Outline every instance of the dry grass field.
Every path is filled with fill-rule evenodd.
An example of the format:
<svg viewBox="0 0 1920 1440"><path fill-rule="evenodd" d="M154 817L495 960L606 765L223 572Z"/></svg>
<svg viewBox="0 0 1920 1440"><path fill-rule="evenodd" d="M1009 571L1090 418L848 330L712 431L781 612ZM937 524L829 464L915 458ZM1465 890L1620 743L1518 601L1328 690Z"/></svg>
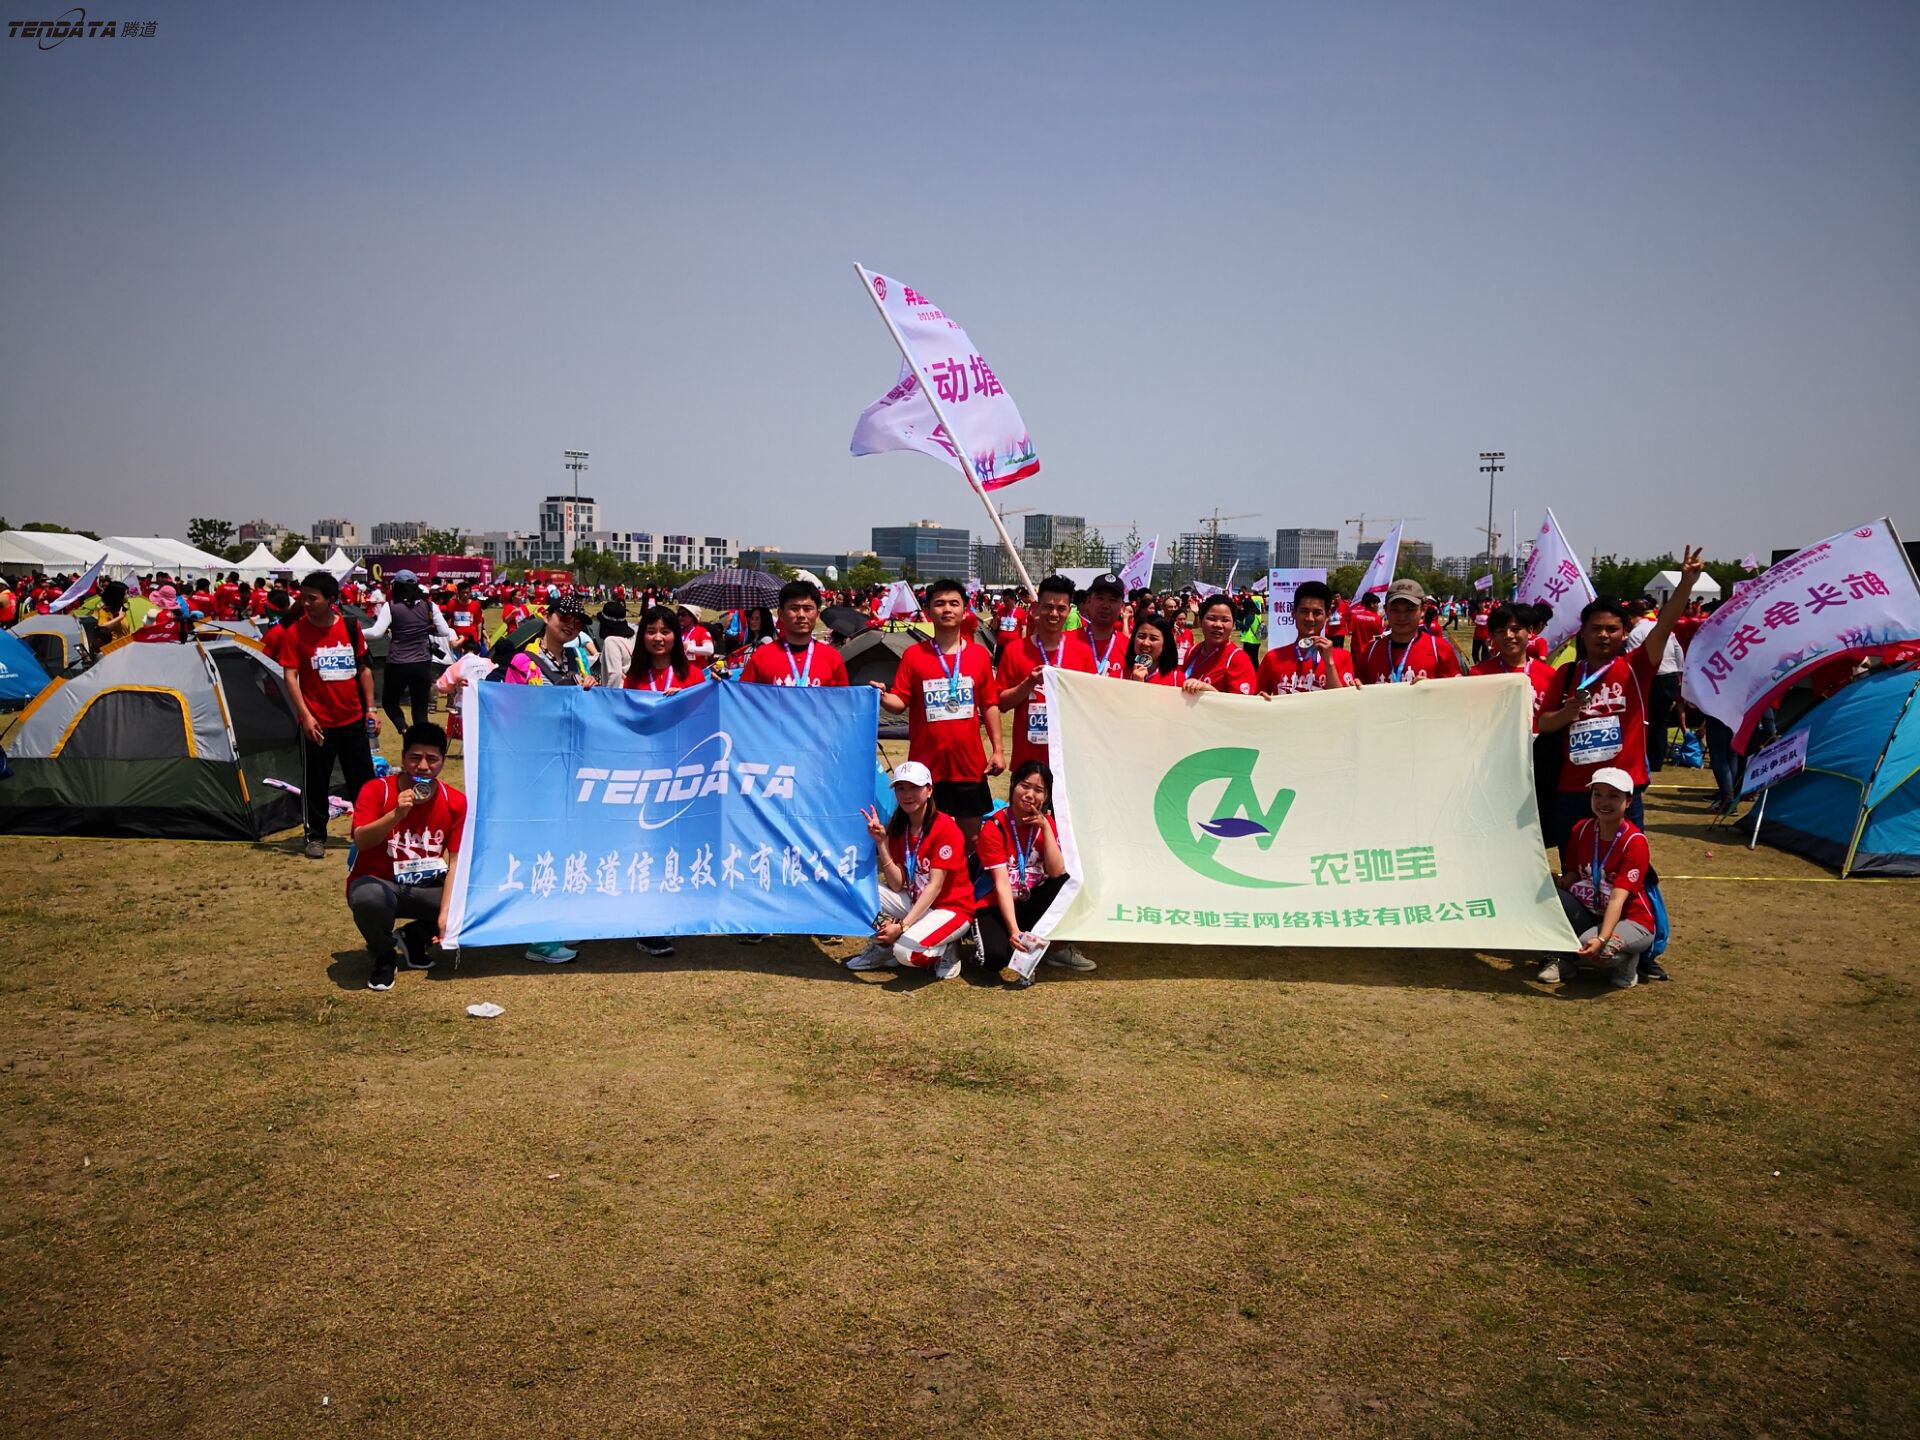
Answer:
<svg viewBox="0 0 1920 1440"><path fill-rule="evenodd" d="M1915 952L1920 884L1827 884L1811 865L1708 834L1701 790L1654 791L1655 861L1671 878L1674 984L1548 991L1516 960L1453 952L1091 948L1100 970L1015 991L836 971L854 943L685 941L667 962L606 942L560 970L485 950L374 995L342 898L344 843L321 865L282 847L1 840L0 964L0 1414L15 1435L709 1436L1910 1435L1920 1431ZM506 1007L489 1022L462 1013L478 999Z"/></svg>

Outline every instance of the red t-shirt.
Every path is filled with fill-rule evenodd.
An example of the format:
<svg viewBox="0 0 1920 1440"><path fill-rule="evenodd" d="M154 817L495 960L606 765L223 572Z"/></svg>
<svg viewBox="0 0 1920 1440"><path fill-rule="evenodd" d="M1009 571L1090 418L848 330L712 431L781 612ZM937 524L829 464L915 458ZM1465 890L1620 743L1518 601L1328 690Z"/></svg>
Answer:
<svg viewBox="0 0 1920 1440"><path fill-rule="evenodd" d="M933 639L911 648L901 657L889 692L908 703L909 758L926 765L935 781L979 782L985 780L987 751L982 736L985 709L998 703L998 688L987 651L976 643L964 642L958 657L942 655ZM949 693L949 673L957 693Z"/></svg>
<svg viewBox="0 0 1920 1440"><path fill-rule="evenodd" d="M462 792L438 780L429 799L416 803L404 822L396 825L382 845L356 847L347 881L348 889L359 878L371 876L404 885L441 884L446 879L446 857L458 851L468 801ZM391 775L366 783L355 800L352 825L356 828L375 822L395 809L400 785L412 783L403 776Z"/></svg>
<svg viewBox="0 0 1920 1440"><path fill-rule="evenodd" d="M1491 611L1488 606L1477 607L1473 615L1473 638L1477 641L1485 642L1489 639L1488 622Z"/></svg>
<svg viewBox="0 0 1920 1440"><path fill-rule="evenodd" d="M971 917L977 907L968 869L965 841L954 818L940 812L914 846L912 867L907 866L906 843L908 834L889 835L887 847L890 858L905 870L909 900L917 899L934 870L948 872L949 877L934 907L950 911L961 917Z"/></svg>
<svg viewBox="0 0 1920 1440"><path fill-rule="evenodd" d="M455 601L447 610L448 624L458 637L462 639L480 638L484 621L483 606L479 600Z"/></svg>
<svg viewBox="0 0 1920 1440"><path fill-rule="evenodd" d="M795 688L844 687L849 683L843 660L838 650L830 644L816 640L799 650L793 650L783 640L754 647L738 678L742 681Z"/></svg>
<svg viewBox="0 0 1920 1440"><path fill-rule="evenodd" d="M1627 770L1638 788L1648 782L1645 750L1647 698L1660 657L1643 645L1610 662L1603 670L1589 673L1576 661L1557 670L1543 708L1558 709L1565 703L1570 687L1578 686L1588 694L1586 706L1565 733L1559 790L1565 794L1587 790L1595 769L1613 766Z"/></svg>
<svg viewBox="0 0 1920 1440"><path fill-rule="evenodd" d="M659 693L672 693L707 681L707 673L702 667L690 663L684 679L676 676L671 666L658 670L643 666L642 674L638 678L630 671L623 679L621 688Z"/></svg>
<svg viewBox="0 0 1920 1440"><path fill-rule="evenodd" d="M1184 682L1185 676L1180 667L1176 666L1166 672L1150 671L1144 683L1178 687ZM1131 669L1128 670L1128 678L1134 678Z"/></svg>
<svg viewBox="0 0 1920 1440"><path fill-rule="evenodd" d="M1351 607L1350 602L1340 598L1329 611L1326 626L1326 633L1331 638L1339 636L1347 629Z"/></svg>
<svg viewBox="0 0 1920 1440"><path fill-rule="evenodd" d="M269 591L264 589L256 589L250 593L247 603L248 613L255 618L265 614L268 607Z"/></svg>
<svg viewBox="0 0 1920 1440"><path fill-rule="evenodd" d="M1473 676L1487 676L1520 673L1526 674L1533 688L1532 718L1534 733L1538 733L1538 720L1542 705L1555 677L1554 669L1542 661L1529 658L1521 671L1515 672L1499 655L1492 655L1470 669L1468 673Z"/></svg>
<svg viewBox="0 0 1920 1440"><path fill-rule="evenodd" d="M1356 673L1362 684L1403 683L1418 677L1422 680L1457 677L1463 673L1458 653L1448 640L1420 631L1404 648L1383 634L1369 644L1356 660Z"/></svg>
<svg viewBox="0 0 1920 1440"><path fill-rule="evenodd" d="M1050 814L1030 828L1017 825L1009 808L994 813L983 825L976 846L976 854L983 871L1005 866L1015 898L1026 896L1032 888L1047 878L1042 860L1039 828L1042 823L1052 830L1057 840L1057 825Z"/></svg>
<svg viewBox="0 0 1920 1440"><path fill-rule="evenodd" d="M1596 820L1589 818L1576 822L1561 852L1561 872L1573 876L1569 891L1592 912L1603 918L1614 886L1625 887L1630 893L1620 919L1640 924L1651 933L1657 926L1645 891L1651 869L1650 849L1645 834L1624 817L1610 847L1600 845ZM1593 883L1596 863L1599 871L1599 887Z"/></svg>
<svg viewBox="0 0 1920 1440"><path fill-rule="evenodd" d="M996 629L1003 645L1009 639L1026 635L1029 614L1023 606L1008 606L1004 604L996 607L995 614Z"/></svg>
<svg viewBox="0 0 1920 1440"><path fill-rule="evenodd" d="M367 648L356 627L351 633L344 618L336 614L328 627L318 628L304 615L279 633L274 652L286 670L297 671L301 694L307 708L324 730L362 722L366 714L357 676Z"/></svg>
<svg viewBox="0 0 1920 1440"><path fill-rule="evenodd" d="M1002 691L1019 683L1047 662L1067 671L1092 674L1096 666L1091 651L1075 632L1064 632L1048 654L1031 635L1015 639L1003 648L994 679ZM1049 763L1048 738L1050 717L1043 683L1015 707L1011 767L1016 768L1030 758Z"/></svg>
<svg viewBox="0 0 1920 1440"><path fill-rule="evenodd" d="M182 621L178 609L171 603L155 601L145 623L132 634L136 641L151 643L163 643L178 642L182 632Z"/></svg>
<svg viewBox="0 0 1920 1440"><path fill-rule="evenodd" d="M1527 653L1530 658L1541 661L1546 661L1550 659L1551 652L1546 638L1542 635L1536 634L1527 643Z"/></svg>
<svg viewBox="0 0 1920 1440"><path fill-rule="evenodd" d="M215 602L213 596L205 587L201 587L190 594L187 598L189 609L198 613L204 618L213 618L215 611Z"/></svg>
<svg viewBox="0 0 1920 1440"><path fill-rule="evenodd" d="M1181 680L1192 679L1206 680L1219 693L1249 695L1254 693L1257 679L1252 661L1239 644L1230 641L1216 650L1204 644L1198 645L1188 654L1179 671Z"/></svg>
<svg viewBox="0 0 1920 1440"><path fill-rule="evenodd" d="M1129 639L1130 631L1117 623L1104 646L1097 642L1091 629L1083 623L1080 629L1069 633L1079 637L1088 650L1093 662L1093 673L1108 678L1128 678L1131 658Z"/></svg>
<svg viewBox="0 0 1920 1440"><path fill-rule="evenodd" d="M222 583L216 587L213 593L214 613L215 619L232 620L240 617L241 589L236 583Z"/></svg>
<svg viewBox="0 0 1920 1440"><path fill-rule="evenodd" d="M1261 662L1256 677L1257 692L1263 695L1300 693L1357 686L1352 657L1345 649L1331 648L1323 651L1313 647L1308 652L1309 658L1303 661L1297 644L1290 643L1268 652Z"/></svg>
<svg viewBox="0 0 1920 1440"><path fill-rule="evenodd" d="M1352 653L1361 654L1384 630L1384 620L1378 612L1362 606L1354 606L1348 616L1349 645Z"/></svg>
<svg viewBox="0 0 1920 1440"><path fill-rule="evenodd" d="M1673 625L1673 633L1680 643L1684 654L1689 650L1695 634L1708 617L1703 615L1687 614L1678 618Z"/></svg>

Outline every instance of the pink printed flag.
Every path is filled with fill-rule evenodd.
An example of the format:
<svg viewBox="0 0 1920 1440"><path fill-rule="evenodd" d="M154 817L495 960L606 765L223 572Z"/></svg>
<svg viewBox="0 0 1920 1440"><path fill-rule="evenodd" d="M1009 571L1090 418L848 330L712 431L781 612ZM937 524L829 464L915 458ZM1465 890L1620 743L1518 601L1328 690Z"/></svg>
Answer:
<svg viewBox="0 0 1920 1440"><path fill-rule="evenodd" d="M1740 562L1743 569L1750 573L1758 572L1762 568L1755 552L1750 551Z"/></svg>
<svg viewBox="0 0 1920 1440"><path fill-rule="evenodd" d="M1494 583L1494 577L1490 573L1476 578L1473 583L1473 588L1478 592L1486 592L1492 590Z"/></svg>
<svg viewBox="0 0 1920 1440"><path fill-rule="evenodd" d="M1554 613L1542 633L1551 651L1556 651L1580 629L1580 611L1597 596L1588 576L1549 507L1544 518L1515 594L1520 603L1549 605Z"/></svg>
<svg viewBox="0 0 1920 1440"><path fill-rule="evenodd" d="M1119 572L1119 577L1129 596L1136 590L1150 587L1159 539L1157 535L1133 553Z"/></svg>
<svg viewBox="0 0 1920 1440"><path fill-rule="evenodd" d="M882 620L910 618L920 613L920 606L910 583L903 579L892 582L883 598L877 618Z"/></svg>
<svg viewBox="0 0 1920 1440"><path fill-rule="evenodd" d="M1038 473L1040 465L1032 439L1014 401L964 329L919 292L893 278L857 267L904 357L896 384L860 414L849 447L855 456L911 449L951 464L984 490L998 489ZM946 415L957 433L950 436L940 414Z"/></svg>
<svg viewBox="0 0 1920 1440"><path fill-rule="evenodd" d="M1684 699L1735 731L1735 748L1742 752L1762 713L1803 675L1835 659L1861 657L1920 639L1920 585L1890 522L1884 517L1811 545L1744 584L1698 628L1687 651L1682 683Z"/></svg>

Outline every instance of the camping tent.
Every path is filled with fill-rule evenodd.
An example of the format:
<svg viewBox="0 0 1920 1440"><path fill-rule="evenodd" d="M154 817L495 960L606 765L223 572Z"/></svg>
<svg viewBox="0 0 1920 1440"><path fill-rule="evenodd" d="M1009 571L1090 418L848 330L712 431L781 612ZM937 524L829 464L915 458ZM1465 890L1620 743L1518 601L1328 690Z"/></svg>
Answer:
<svg viewBox="0 0 1920 1440"><path fill-rule="evenodd" d="M276 575L286 573L290 568L286 563L277 559L263 543L257 543L253 551L229 567L249 582L260 579L270 579Z"/></svg>
<svg viewBox="0 0 1920 1440"><path fill-rule="evenodd" d="M1678 571L1660 571L1646 584L1644 593L1658 604L1664 605L1667 599L1678 586L1681 578ZM1698 578L1691 592L1691 599L1709 601L1721 598L1722 592L1721 587L1711 576L1703 573Z"/></svg>
<svg viewBox="0 0 1920 1440"><path fill-rule="evenodd" d="M1849 874L1920 875L1920 671L1898 667L1857 680L1809 711L1793 728L1809 730L1806 769L1776 784L1768 794L1760 829L1761 839Z"/></svg>
<svg viewBox="0 0 1920 1440"><path fill-rule="evenodd" d="M226 573L234 567L225 559L169 537L146 537L108 536L105 542L142 558L142 573L162 571L172 575Z"/></svg>
<svg viewBox="0 0 1920 1440"><path fill-rule="evenodd" d="M237 635L256 641L260 639L262 632L258 623L251 618L245 616L234 619L206 619L196 622L196 631L212 631Z"/></svg>
<svg viewBox="0 0 1920 1440"><path fill-rule="evenodd" d="M280 670L257 646L237 638L203 635L190 644L115 643L84 674L49 685L26 709L8 747L14 775L0 786L0 833L256 840L299 823L302 758L299 731Z"/></svg>
<svg viewBox="0 0 1920 1440"><path fill-rule="evenodd" d="M320 560L316 557L303 545L290 557L286 564L291 573L292 583L296 584L315 571L325 568Z"/></svg>
<svg viewBox="0 0 1920 1440"><path fill-rule="evenodd" d="M43 668L51 675L73 674L84 668L92 660L92 642L80 620L71 614L46 614L33 616L19 622L13 628L13 634L30 648Z"/></svg>
<svg viewBox="0 0 1920 1440"><path fill-rule="evenodd" d="M31 699L51 683L50 676L29 647L5 630L0 630L0 706L17 707Z"/></svg>

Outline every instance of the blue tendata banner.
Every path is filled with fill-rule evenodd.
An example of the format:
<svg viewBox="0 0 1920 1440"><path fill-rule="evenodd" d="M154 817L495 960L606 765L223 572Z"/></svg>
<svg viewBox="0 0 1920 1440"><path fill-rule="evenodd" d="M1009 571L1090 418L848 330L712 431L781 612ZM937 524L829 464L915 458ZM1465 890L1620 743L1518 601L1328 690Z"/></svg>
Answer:
<svg viewBox="0 0 1920 1440"><path fill-rule="evenodd" d="M670 694L480 683L465 699L466 773L470 802L447 924L448 940L466 946L625 937L766 932L867 935L877 910L876 857L860 810L873 803L877 694L868 687L818 690L713 682Z"/></svg>

